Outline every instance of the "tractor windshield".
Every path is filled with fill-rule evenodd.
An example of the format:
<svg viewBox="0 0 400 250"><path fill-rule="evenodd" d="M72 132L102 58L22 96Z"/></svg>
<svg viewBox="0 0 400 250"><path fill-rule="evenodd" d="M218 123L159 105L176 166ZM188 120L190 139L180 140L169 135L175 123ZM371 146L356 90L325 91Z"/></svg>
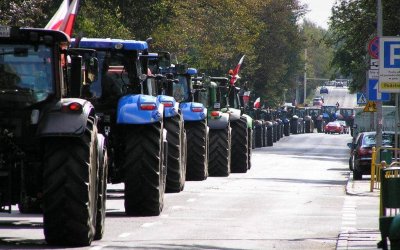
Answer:
<svg viewBox="0 0 400 250"><path fill-rule="evenodd" d="M141 73L141 67L139 62L137 59L137 53L129 51L114 52L98 50L97 55L99 62L100 74L96 81L90 85L90 95L93 99L92 102L96 99L102 100L108 102L118 100L123 95L127 93L143 93L143 88L153 86L153 89L148 91L157 92L151 82L144 82L142 87L139 77Z"/></svg>
<svg viewBox="0 0 400 250"><path fill-rule="evenodd" d="M32 45L4 44L0 44L0 103L3 107L9 105L16 105L24 107L45 100L50 94L54 93L54 84L52 52L51 48L44 45Z"/></svg>
<svg viewBox="0 0 400 250"><path fill-rule="evenodd" d="M181 102L186 101L190 101L189 94L189 87L188 89L189 84L188 79L187 77L183 75L179 75L178 78L178 82L174 82L173 85L173 94L176 101Z"/></svg>

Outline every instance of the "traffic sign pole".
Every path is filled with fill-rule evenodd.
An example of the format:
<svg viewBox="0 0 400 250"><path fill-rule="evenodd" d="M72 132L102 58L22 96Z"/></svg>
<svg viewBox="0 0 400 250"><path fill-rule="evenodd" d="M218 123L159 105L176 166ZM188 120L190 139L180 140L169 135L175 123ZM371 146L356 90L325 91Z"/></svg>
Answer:
<svg viewBox="0 0 400 250"><path fill-rule="evenodd" d="M376 146L377 148L381 147L382 143L382 123L383 125L382 116L382 101L378 100L376 103L377 113L376 136ZM383 24L382 23L382 2L381 0L377 0L377 34L378 38L381 38L383 34L382 31ZM384 55L380 55L381 58ZM394 136L397 137L397 136L398 135Z"/></svg>

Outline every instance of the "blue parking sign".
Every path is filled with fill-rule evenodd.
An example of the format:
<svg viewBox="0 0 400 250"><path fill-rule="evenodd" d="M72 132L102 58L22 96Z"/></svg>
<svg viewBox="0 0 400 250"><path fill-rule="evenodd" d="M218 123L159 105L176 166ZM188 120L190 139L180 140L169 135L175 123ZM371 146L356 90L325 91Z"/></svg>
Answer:
<svg viewBox="0 0 400 250"><path fill-rule="evenodd" d="M383 47L384 55L384 68L400 68L400 41L386 41L383 43L384 49Z"/></svg>

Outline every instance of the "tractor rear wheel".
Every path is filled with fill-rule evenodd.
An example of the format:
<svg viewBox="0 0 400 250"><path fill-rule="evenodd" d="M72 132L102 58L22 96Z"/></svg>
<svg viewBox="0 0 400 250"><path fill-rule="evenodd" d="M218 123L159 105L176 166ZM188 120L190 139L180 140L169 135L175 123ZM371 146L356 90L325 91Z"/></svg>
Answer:
<svg viewBox="0 0 400 250"><path fill-rule="evenodd" d="M305 121L305 133L311 133L311 121Z"/></svg>
<svg viewBox="0 0 400 250"><path fill-rule="evenodd" d="M273 138L274 140L273 136L274 138L273 130L273 126L271 126L267 128L267 146L273 146Z"/></svg>
<svg viewBox="0 0 400 250"><path fill-rule="evenodd" d="M159 123L150 124L135 126L131 126L126 131L125 136L126 140L124 154L126 158L124 162L125 176L125 211L127 215L134 216L140 215L143 216L156 216L160 214L163 208L163 204L166 178L166 170L164 164L164 155L163 130L163 125L160 121Z"/></svg>
<svg viewBox="0 0 400 250"><path fill-rule="evenodd" d="M251 163L252 151L253 147L252 149L253 141L253 130L252 128L248 128L248 140L249 138L248 143L248 169L251 169Z"/></svg>
<svg viewBox="0 0 400 250"><path fill-rule="evenodd" d="M93 121L88 122L84 135L80 138L49 138L44 141L44 166L43 179L44 183L43 202L43 225L45 238L48 244L55 245L82 246L89 246L94 238L95 232L97 204L97 177L98 179L97 166L98 162L97 155L97 128Z"/></svg>
<svg viewBox="0 0 400 250"><path fill-rule="evenodd" d="M186 176L186 142L184 126L182 117L179 113L178 115L165 119L164 124L166 131L167 129L168 153L167 165L166 193L177 193L183 190L185 182Z"/></svg>
<svg viewBox="0 0 400 250"><path fill-rule="evenodd" d="M255 136L255 147L258 148L262 147L263 134L262 131L262 125L259 125L259 124L255 126L255 132L254 130Z"/></svg>
<svg viewBox="0 0 400 250"><path fill-rule="evenodd" d="M245 117L242 117L239 119L231 122L232 132L232 137L231 168L231 173L246 173L248 168L248 140L247 125L247 121Z"/></svg>
<svg viewBox="0 0 400 250"><path fill-rule="evenodd" d="M192 181L201 181L207 179L208 175L208 143L207 128L206 119L201 121L195 121L185 122L185 127L187 138L187 146L190 150L187 151L187 160L186 179Z"/></svg>
<svg viewBox="0 0 400 250"><path fill-rule="evenodd" d="M99 149L100 156L99 157L99 171L97 204L96 223L96 229L94 237L94 240L98 240L102 239L104 233L104 229L106 212L106 192L107 188L108 170L108 157L107 150L104 144L103 147Z"/></svg>
<svg viewBox="0 0 400 250"><path fill-rule="evenodd" d="M224 177L229 176L230 172L231 152L231 129L229 124L225 129L211 129L209 132L209 176L215 176Z"/></svg>

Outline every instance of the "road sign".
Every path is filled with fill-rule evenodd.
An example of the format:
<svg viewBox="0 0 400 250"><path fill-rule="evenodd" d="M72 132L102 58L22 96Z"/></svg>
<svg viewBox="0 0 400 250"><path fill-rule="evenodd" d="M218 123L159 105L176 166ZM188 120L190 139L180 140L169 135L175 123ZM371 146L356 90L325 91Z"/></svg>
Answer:
<svg viewBox="0 0 400 250"><path fill-rule="evenodd" d="M367 104L367 100L365 94L361 92L358 92L357 95L357 104L363 104L361 105Z"/></svg>
<svg viewBox="0 0 400 250"><path fill-rule="evenodd" d="M376 79L369 79L368 82L368 100L373 101L389 101L390 99L390 94L388 93L382 93L379 91L378 90L378 80Z"/></svg>
<svg viewBox="0 0 400 250"><path fill-rule="evenodd" d="M375 37L371 40L370 41L368 47L368 51L370 55L373 59L379 59L379 37Z"/></svg>
<svg viewBox="0 0 400 250"><path fill-rule="evenodd" d="M400 37L382 37L380 40L380 56L381 54L379 65L379 88L381 92L392 93L400 93Z"/></svg>
<svg viewBox="0 0 400 250"><path fill-rule="evenodd" d="M366 112L375 112L377 111L376 104L374 101L368 101L368 102L364 108L363 111Z"/></svg>
<svg viewBox="0 0 400 250"><path fill-rule="evenodd" d="M370 70L379 70L379 59L371 59L370 62Z"/></svg>

